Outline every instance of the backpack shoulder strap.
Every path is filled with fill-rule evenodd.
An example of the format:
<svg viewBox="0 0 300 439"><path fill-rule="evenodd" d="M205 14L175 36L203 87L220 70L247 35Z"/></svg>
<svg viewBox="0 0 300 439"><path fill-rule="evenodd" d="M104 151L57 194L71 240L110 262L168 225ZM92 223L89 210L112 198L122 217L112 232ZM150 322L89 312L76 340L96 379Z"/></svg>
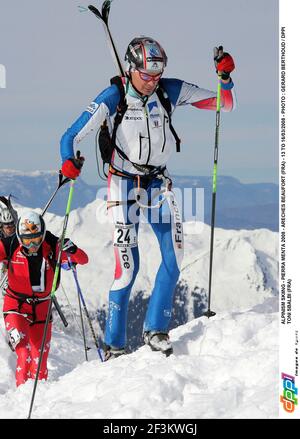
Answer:
<svg viewBox="0 0 300 439"><path fill-rule="evenodd" d="M14 252L17 248L19 244L16 234L13 235L9 237L2 238L2 242L6 252L8 264L7 263L7 268L10 269L11 265L11 260Z"/></svg>
<svg viewBox="0 0 300 439"><path fill-rule="evenodd" d="M49 258L49 262L54 272L56 268L57 259L56 250L56 249L59 238L54 235L50 232L46 230L45 241L45 242L50 246L52 253ZM56 290L57 290L60 284L61 272L61 266L60 264L56 288Z"/></svg>
<svg viewBox="0 0 300 439"><path fill-rule="evenodd" d="M123 79L126 79L119 76L114 76L110 81L111 85L116 85L118 88L120 94L120 98L119 103L117 107L116 115L114 121L114 125L111 137L111 142L115 149L116 148L121 157L127 160L129 160L125 153L117 147L116 142L116 134L118 126L120 125L127 110L128 106L126 99L126 95L125 92Z"/></svg>
<svg viewBox="0 0 300 439"><path fill-rule="evenodd" d="M180 152L180 147L181 141L174 128L172 124L172 111L171 102L164 88L163 88L161 80L159 80L159 83L157 88L156 93L162 105L166 111L169 117L169 123L170 129L175 139L176 143L176 152Z"/></svg>
<svg viewBox="0 0 300 439"><path fill-rule="evenodd" d="M116 85L119 91L120 95L119 107L121 105L125 105L126 103L126 98L125 94L123 78L119 76L115 76L114 78L113 76L110 80L111 85Z"/></svg>
<svg viewBox="0 0 300 439"><path fill-rule="evenodd" d="M159 80L158 86L156 92L157 95L161 103L167 112L170 118L171 114L171 103L169 98L166 92L163 87L161 80Z"/></svg>
<svg viewBox="0 0 300 439"><path fill-rule="evenodd" d="M54 259L56 260L56 249L57 243L59 239L59 238L52 234L51 232L47 231L46 230L45 240L46 242L50 247L53 254Z"/></svg>

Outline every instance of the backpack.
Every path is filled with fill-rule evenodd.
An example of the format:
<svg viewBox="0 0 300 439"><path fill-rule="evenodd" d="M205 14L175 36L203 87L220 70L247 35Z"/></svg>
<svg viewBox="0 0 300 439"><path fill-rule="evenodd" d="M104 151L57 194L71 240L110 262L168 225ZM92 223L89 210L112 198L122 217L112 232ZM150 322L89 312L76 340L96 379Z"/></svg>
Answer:
<svg viewBox="0 0 300 439"><path fill-rule="evenodd" d="M107 120L105 119L98 132L97 142L103 164L103 172L107 179L107 175L105 172L105 164L111 165L112 154L115 149L121 157L128 161L130 161L126 154L116 145L116 135L119 124L120 125L127 110L128 106L126 99L124 87L121 76L116 76L110 79L111 85L117 85L120 95L120 100L117 109L112 133L111 137L107 124ZM180 140L171 122L171 103L166 92L163 88L161 80L159 81L156 93L161 104L168 114L169 120L169 126L176 142L176 152L180 152Z"/></svg>

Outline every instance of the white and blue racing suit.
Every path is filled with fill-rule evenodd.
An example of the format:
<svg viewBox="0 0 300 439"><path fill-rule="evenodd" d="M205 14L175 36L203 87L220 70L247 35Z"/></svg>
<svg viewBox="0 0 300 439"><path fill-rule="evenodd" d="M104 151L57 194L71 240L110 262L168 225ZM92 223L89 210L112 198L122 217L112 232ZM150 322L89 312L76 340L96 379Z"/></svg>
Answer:
<svg viewBox="0 0 300 439"><path fill-rule="evenodd" d="M116 134L116 145L125 155L119 154L118 150L114 150L108 180L108 201L114 224L115 278L109 294L109 306L105 334L105 344L115 348L123 348L126 344L127 309L131 290L139 269L138 231L139 227L139 209L131 192L137 188L137 178L148 195L148 202L154 191L160 191L164 180L161 174L165 173L167 161L176 147L175 139L169 127L169 116L155 92L150 97L141 97L132 87L129 81L123 78L126 100L128 107ZM172 314L173 295L180 272L180 267L183 255L183 234L179 211L173 193L168 191L169 195L157 210L158 215L150 215L154 209L144 210L159 243L161 254L161 261L150 298L144 323L144 331L167 332ZM97 131L106 119L110 132L112 132L115 114L120 100L120 93L117 85L112 85L100 93L63 136L61 142L61 154L63 162L68 159L74 157L74 148L91 131ZM216 93L177 79L161 79L163 88L168 95L173 112L177 106L190 104L199 109L216 110ZM222 85L221 92L222 111L232 111L235 105L235 99L232 82ZM150 178L144 177L145 173L139 166L162 170ZM135 209L134 219L130 213L130 209Z"/></svg>

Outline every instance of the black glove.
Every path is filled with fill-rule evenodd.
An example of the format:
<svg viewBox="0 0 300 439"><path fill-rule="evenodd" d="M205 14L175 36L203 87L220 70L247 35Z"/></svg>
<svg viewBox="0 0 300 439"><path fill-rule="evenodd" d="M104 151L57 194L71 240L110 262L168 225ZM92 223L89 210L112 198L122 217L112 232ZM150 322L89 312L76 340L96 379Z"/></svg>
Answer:
<svg viewBox="0 0 300 439"><path fill-rule="evenodd" d="M78 248L69 238L65 238L64 241L64 243L62 247L62 250L70 254L75 254Z"/></svg>

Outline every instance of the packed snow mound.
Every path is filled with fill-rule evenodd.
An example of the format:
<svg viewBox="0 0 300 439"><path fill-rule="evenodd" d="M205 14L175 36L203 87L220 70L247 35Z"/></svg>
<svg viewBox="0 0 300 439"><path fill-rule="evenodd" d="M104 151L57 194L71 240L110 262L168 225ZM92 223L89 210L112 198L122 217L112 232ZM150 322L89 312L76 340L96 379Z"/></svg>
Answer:
<svg viewBox="0 0 300 439"><path fill-rule="evenodd" d="M212 310L217 311L246 310L259 303L263 303L267 298L278 294L278 233L263 229L251 231L247 230L225 230L216 228L215 233L212 296ZM113 227L107 214L105 202L98 199L82 208L71 211L68 224L67 235L89 255L90 262L84 266L78 266L78 273L80 284L86 295L87 305L92 309L98 309L107 303L107 297L114 278L114 255L112 242L113 234ZM210 227L202 223L187 223L183 225L185 245L184 257L179 282L188 286L187 295L191 295L194 290L208 289ZM151 294L156 274L161 260L159 248L156 238L148 224L142 221L139 232L140 270L132 290L131 300L141 290L146 298ZM63 224L63 217L46 212L45 219L48 230L60 237ZM71 272L62 272L62 285L70 294L71 300L76 300L76 292L74 288L74 282ZM60 290L57 294L60 302L64 303L64 296ZM18 212L22 213L25 208L17 207ZM40 208L35 211L41 212Z"/></svg>
<svg viewBox="0 0 300 439"><path fill-rule="evenodd" d="M170 334L174 349L174 354L167 358L161 353L152 352L147 345L133 353L101 364L94 350L89 354L94 359L84 363L81 339L54 331L49 360L49 382L39 382L34 405L33 418L102 418L106 419L121 418L276 418L278 414L277 388L278 314L274 312L276 299L272 299L268 306L245 313L221 313L210 319L201 317L175 329ZM15 390L13 371L13 353L7 361L8 349L1 337L0 342L0 418L27 418L33 386L32 380Z"/></svg>

